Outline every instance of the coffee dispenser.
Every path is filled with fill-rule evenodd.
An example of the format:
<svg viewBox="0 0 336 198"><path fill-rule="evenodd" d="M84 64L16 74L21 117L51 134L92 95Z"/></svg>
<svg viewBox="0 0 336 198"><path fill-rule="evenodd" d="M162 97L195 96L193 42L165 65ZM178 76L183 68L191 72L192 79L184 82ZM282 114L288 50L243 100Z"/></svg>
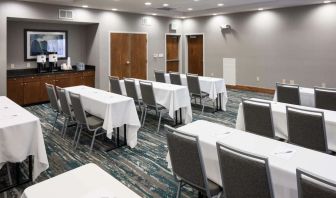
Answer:
<svg viewBox="0 0 336 198"><path fill-rule="evenodd" d="M51 55L50 53L48 57L49 59L49 67L51 72L59 71L58 64L57 66L58 57L57 53L51 53Z"/></svg>
<svg viewBox="0 0 336 198"><path fill-rule="evenodd" d="M46 57L47 59L46 55L38 55L37 58L37 69L38 73L43 73L48 72L48 70L46 62Z"/></svg>

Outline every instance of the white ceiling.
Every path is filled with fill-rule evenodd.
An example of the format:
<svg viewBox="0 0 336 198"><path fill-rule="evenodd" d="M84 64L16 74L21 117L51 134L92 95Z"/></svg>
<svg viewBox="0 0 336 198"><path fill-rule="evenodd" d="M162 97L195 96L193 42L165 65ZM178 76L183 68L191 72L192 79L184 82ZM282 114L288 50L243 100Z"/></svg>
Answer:
<svg viewBox="0 0 336 198"><path fill-rule="evenodd" d="M19 0L22 1L38 2L42 3L63 5L79 7L83 5L87 5L91 8L97 9L110 10L116 7L119 11L149 14L155 13L159 15L174 17L192 17L223 13L229 13L242 12L256 10L259 8L271 9L276 8L297 6L323 3L324 0ZM169 8L174 8L170 11L160 10L156 8L162 8L164 3L169 4ZM151 2L152 6L145 6L144 2ZM223 3L225 6L220 7L216 4ZM188 8L192 8L193 10L189 12Z"/></svg>

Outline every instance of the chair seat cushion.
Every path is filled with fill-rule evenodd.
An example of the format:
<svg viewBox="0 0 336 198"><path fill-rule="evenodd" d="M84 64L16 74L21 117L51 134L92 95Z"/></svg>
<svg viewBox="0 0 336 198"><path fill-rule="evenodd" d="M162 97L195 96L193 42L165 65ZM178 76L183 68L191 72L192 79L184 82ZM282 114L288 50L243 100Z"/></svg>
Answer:
<svg viewBox="0 0 336 198"><path fill-rule="evenodd" d="M194 97L201 98L199 97L204 98L209 96L209 94L208 93L202 92L200 93L202 94L194 94L193 92L192 97Z"/></svg>
<svg viewBox="0 0 336 198"><path fill-rule="evenodd" d="M218 185L210 180L208 180L208 185L211 196L213 196L219 194L222 190L222 188Z"/></svg>
<svg viewBox="0 0 336 198"><path fill-rule="evenodd" d="M87 117L87 121L90 128L95 129L101 127L102 127L104 120L101 119L95 116L89 116L91 117Z"/></svg>

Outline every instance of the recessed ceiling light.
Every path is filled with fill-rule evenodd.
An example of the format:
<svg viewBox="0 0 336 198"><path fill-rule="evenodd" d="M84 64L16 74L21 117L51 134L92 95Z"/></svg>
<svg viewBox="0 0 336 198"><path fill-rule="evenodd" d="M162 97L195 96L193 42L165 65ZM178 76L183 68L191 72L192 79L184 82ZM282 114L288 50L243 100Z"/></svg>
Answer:
<svg viewBox="0 0 336 198"><path fill-rule="evenodd" d="M82 5L83 8L88 8L90 6L86 5Z"/></svg>
<svg viewBox="0 0 336 198"><path fill-rule="evenodd" d="M158 14L154 13L151 15L155 16Z"/></svg>
<svg viewBox="0 0 336 198"><path fill-rule="evenodd" d="M192 8L188 8L188 11L192 11L194 9Z"/></svg>
<svg viewBox="0 0 336 198"><path fill-rule="evenodd" d="M200 0L193 0L194 2L198 2Z"/></svg>
<svg viewBox="0 0 336 198"><path fill-rule="evenodd" d="M145 5L148 6L152 5L152 3L150 2L146 2Z"/></svg>
<svg viewBox="0 0 336 198"><path fill-rule="evenodd" d="M263 8L258 8L259 11L263 11L265 9Z"/></svg>
<svg viewBox="0 0 336 198"><path fill-rule="evenodd" d="M215 13L211 15L215 16L218 15L216 14L218 13Z"/></svg>
<svg viewBox="0 0 336 198"><path fill-rule="evenodd" d="M224 6L224 4L223 3L219 3L219 4L216 5L220 7Z"/></svg>
<svg viewBox="0 0 336 198"><path fill-rule="evenodd" d="M110 10L114 11L118 11L118 9L114 8Z"/></svg>
<svg viewBox="0 0 336 198"><path fill-rule="evenodd" d="M170 5L166 3L162 5L165 7L168 7Z"/></svg>
<svg viewBox="0 0 336 198"><path fill-rule="evenodd" d="M331 1L324 1L323 3L328 4L326 3L331 3Z"/></svg>

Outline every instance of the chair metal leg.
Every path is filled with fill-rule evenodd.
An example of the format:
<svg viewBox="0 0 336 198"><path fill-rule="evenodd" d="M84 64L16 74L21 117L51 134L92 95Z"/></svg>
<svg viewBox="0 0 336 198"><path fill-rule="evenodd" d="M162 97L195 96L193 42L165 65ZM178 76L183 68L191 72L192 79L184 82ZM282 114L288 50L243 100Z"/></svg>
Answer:
<svg viewBox="0 0 336 198"><path fill-rule="evenodd" d="M147 108L146 106L144 109L144 114L142 122L143 122L142 125L143 127L144 125L146 120Z"/></svg>
<svg viewBox="0 0 336 198"><path fill-rule="evenodd" d="M96 136L97 132L99 129L98 127L94 132L94 133L91 144L89 153L93 152L92 151L92 150Z"/></svg>
<svg viewBox="0 0 336 198"><path fill-rule="evenodd" d="M201 100L202 110L202 115L204 113L204 109L205 105L203 101L202 100L201 98L200 102Z"/></svg>
<svg viewBox="0 0 336 198"><path fill-rule="evenodd" d="M157 133L159 133L160 129L161 122L162 116L162 111L160 111L159 122L158 121Z"/></svg>
<svg viewBox="0 0 336 198"><path fill-rule="evenodd" d="M179 198L181 193L181 191L182 181L179 181L177 192L176 198Z"/></svg>
<svg viewBox="0 0 336 198"><path fill-rule="evenodd" d="M64 129L66 124L67 118L65 116L64 119L63 125L61 130L61 134L63 138Z"/></svg>
<svg viewBox="0 0 336 198"><path fill-rule="evenodd" d="M65 119L62 130L62 137L64 138L66 133L68 124L69 118L65 118Z"/></svg>
<svg viewBox="0 0 336 198"><path fill-rule="evenodd" d="M56 123L58 119L59 113L57 111L55 119L53 126L52 132L53 134L54 130Z"/></svg>
<svg viewBox="0 0 336 198"><path fill-rule="evenodd" d="M79 124L77 124L75 134L74 133L73 145L75 145L77 135L79 128Z"/></svg>
<svg viewBox="0 0 336 198"><path fill-rule="evenodd" d="M11 174L10 169L10 167L8 163L6 164L7 168L6 166L7 170L7 174L9 179L9 184L12 185L13 183Z"/></svg>
<svg viewBox="0 0 336 198"><path fill-rule="evenodd" d="M80 138L83 127L84 126L80 126L78 137L76 143L75 148L76 150L80 139Z"/></svg>

